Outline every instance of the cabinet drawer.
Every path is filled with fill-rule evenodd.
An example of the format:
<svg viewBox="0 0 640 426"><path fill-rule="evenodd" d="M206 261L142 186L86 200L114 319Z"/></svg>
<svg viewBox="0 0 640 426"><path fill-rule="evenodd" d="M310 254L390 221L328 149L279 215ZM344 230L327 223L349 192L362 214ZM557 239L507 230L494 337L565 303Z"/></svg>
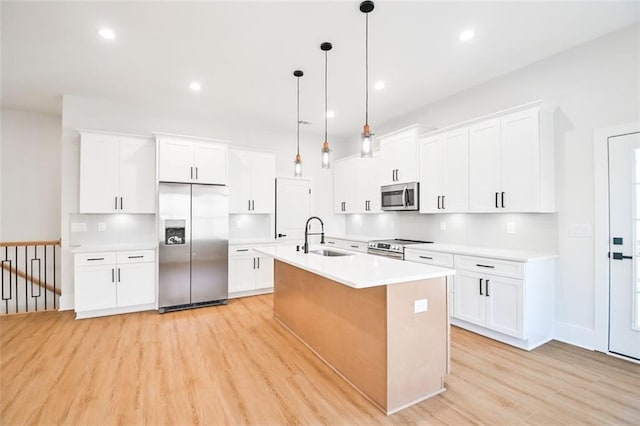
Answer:
<svg viewBox="0 0 640 426"><path fill-rule="evenodd" d="M332 247L341 248L343 247L343 241L338 239L328 238L325 239L325 244L328 246Z"/></svg>
<svg viewBox="0 0 640 426"><path fill-rule="evenodd" d="M341 248L345 249L346 250L355 251L359 252L366 253L368 248L368 243L364 242L355 241L349 240L343 240Z"/></svg>
<svg viewBox="0 0 640 426"><path fill-rule="evenodd" d="M153 262L155 259L155 250L137 250L133 251L117 252L117 260L119 264L136 263Z"/></svg>
<svg viewBox="0 0 640 426"><path fill-rule="evenodd" d="M229 256L254 256L254 251L253 246L230 246L229 249Z"/></svg>
<svg viewBox="0 0 640 426"><path fill-rule="evenodd" d="M74 259L76 267L89 266L116 264L116 252L96 252L94 253L76 253Z"/></svg>
<svg viewBox="0 0 640 426"><path fill-rule="evenodd" d="M520 262L508 261L490 258L476 257L460 255L456 255L454 258L455 269L458 269L483 273L488 274L520 279L524 279L524 263Z"/></svg>
<svg viewBox="0 0 640 426"><path fill-rule="evenodd" d="M415 250L407 249L405 252L405 260L421 263L437 266L440 266L450 268L454 268L454 258L453 254L449 253L435 252L419 250Z"/></svg>

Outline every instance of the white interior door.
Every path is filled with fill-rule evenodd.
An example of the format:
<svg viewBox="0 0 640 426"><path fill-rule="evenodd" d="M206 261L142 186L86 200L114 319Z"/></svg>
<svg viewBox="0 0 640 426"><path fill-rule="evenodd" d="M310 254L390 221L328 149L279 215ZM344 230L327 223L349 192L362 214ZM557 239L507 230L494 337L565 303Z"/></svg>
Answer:
<svg viewBox="0 0 640 426"><path fill-rule="evenodd" d="M610 202L609 209L610 231L609 235L610 253L610 296L609 351L640 360L640 285L638 273L640 266L639 246L640 234L640 133L611 137L608 142L609 156L609 190Z"/></svg>
<svg viewBox="0 0 640 426"><path fill-rule="evenodd" d="M311 181L303 179L283 178L276 178L276 228L275 233L278 240L303 242L304 240L304 230L306 221L311 215Z"/></svg>

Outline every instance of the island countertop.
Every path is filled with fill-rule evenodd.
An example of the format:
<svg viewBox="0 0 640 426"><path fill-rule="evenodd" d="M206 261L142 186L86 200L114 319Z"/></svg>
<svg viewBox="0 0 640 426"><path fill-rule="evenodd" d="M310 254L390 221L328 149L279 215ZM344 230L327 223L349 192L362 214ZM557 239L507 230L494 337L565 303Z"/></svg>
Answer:
<svg viewBox="0 0 640 426"><path fill-rule="evenodd" d="M454 275L456 271L452 269L392 259L379 256L345 251L322 245L312 245L309 250L328 249L350 254L346 256L331 257L312 253L305 254L302 250L296 251L295 245L281 245L269 247L256 247L255 251L291 265L356 289L396 284Z"/></svg>

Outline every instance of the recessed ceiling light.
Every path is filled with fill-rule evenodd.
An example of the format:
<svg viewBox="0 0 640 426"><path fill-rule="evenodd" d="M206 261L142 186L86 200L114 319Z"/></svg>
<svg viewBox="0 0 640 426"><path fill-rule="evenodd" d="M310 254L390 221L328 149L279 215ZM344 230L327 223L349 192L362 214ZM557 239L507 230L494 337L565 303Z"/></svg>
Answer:
<svg viewBox="0 0 640 426"><path fill-rule="evenodd" d="M334 118L335 116L335 115L334 111L329 110L326 114L327 118Z"/></svg>
<svg viewBox="0 0 640 426"><path fill-rule="evenodd" d="M114 40L116 36L115 35L114 31L108 28L102 28L101 30L100 28L99 34L105 39L110 40Z"/></svg>
<svg viewBox="0 0 640 426"><path fill-rule="evenodd" d="M385 88L385 84L384 81L379 81L375 83L374 88L377 90L381 90Z"/></svg>
<svg viewBox="0 0 640 426"><path fill-rule="evenodd" d="M190 83L189 88L193 91L200 91L201 89L201 85L199 82L195 82L195 81Z"/></svg>
<svg viewBox="0 0 640 426"><path fill-rule="evenodd" d="M475 33L471 30L465 30L460 34L459 39L461 41L467 41L472 39L473 37L474 39Z"/></svg>

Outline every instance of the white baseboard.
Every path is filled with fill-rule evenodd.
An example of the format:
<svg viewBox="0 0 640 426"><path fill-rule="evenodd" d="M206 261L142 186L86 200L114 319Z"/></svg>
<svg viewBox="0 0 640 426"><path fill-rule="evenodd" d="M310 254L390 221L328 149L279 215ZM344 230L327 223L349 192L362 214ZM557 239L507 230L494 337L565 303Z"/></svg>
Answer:
<svg viewBox="0 0 640 426"><path fill-rule="evenodd" d="M576 346L591 350L595 350L596 333L594 329L575 325L567 323L555 321L554 324L554 339L566 343Z"/></svg>
<svg viewBox="0 0 640 426"><path fill-rule="evenodd" d="M74 308L74 302L73 297L72 297L61 295L59 299L59 306L58 310L63 311L69 310L73 310Z"/></svg>

